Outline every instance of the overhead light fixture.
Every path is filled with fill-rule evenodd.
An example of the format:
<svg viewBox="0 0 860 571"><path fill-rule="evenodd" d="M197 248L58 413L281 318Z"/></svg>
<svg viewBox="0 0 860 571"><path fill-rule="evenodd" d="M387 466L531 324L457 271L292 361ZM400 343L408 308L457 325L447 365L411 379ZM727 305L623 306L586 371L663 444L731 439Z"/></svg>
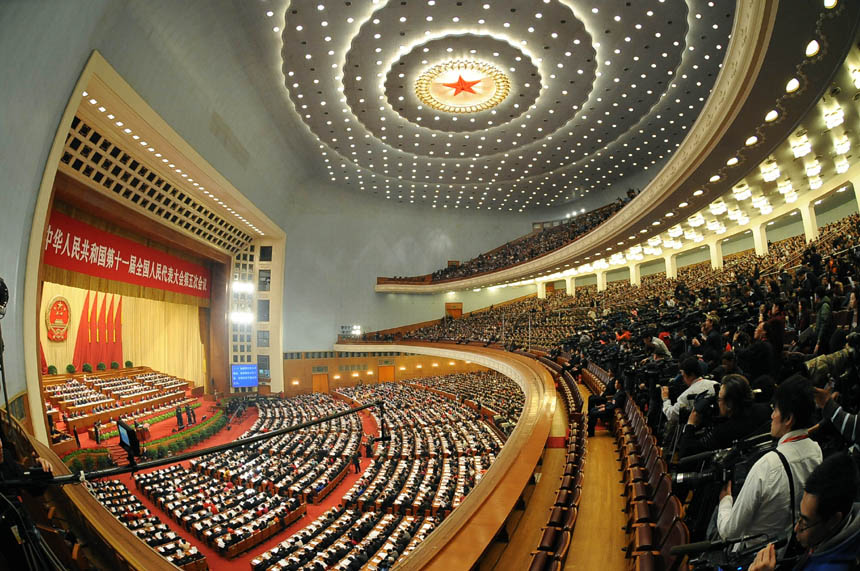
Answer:
<svg viewBox="0 0 860 571"><path fill-rule="evenodd" d="M721 215L727 211L727 207L726 203L720 200L714 202L709 205L709 211L716 216L717 215Z"/></svg>
<svg viewBox="0 0 860 571"><path fill-rule="evenodd" d="M817 176L813 176L809 178L809 185L811 190L815 190L821 187L823 183L822 179Z"/></svg>
<svg viewBox="0 0 860 571"><path fill-rule="evenodd" d="M828 129L832 129L842 124L844 120L844 113L841 107L837 105L837 106L833 108L824 114L824 118L825 124Z"/></svg>
<svg viewBox="0 0 860 571"><path fill-rule="evenodd" d="M796 78L792 78L786 85L785 89L787 93L791 93L796 92L800 85L800 81Z"/></svg>
<svg viewBox="0 0 860 571"><path fill-rule="evenodd" d="M779 192L782 194L786 194L792 191L793 187L792 183L790 179L785 179L781 181L780 180L777 187Z"/></svg>
<svg viewBox="0 0 860 571"><path fill-rule="evenodd" d="M834 149L837 154L844 155L850 150L851 146L850 139L849 141L848 137L844 135L834 143Z"/></svg>
<svg viewBox="0 0 860 571"><path fill-rule="evenodd" d="M841 156L836 159L834 163L836 172L840 174L845 172L849 169L849 165L848 160L843 156Z"/></svg>
<svg viewBox="0 0 860 571"><path fill-rule="evenodd" d="M819 53L820 47L818 40L811 40L807 45L805 49L805 55L808 57L812 57Z"/></svg>
<svg viewBox="0 0 860 571"><path fill-rule="evenodd" d="M822 168L820 163L816 158L814 160L807 164L805 170L808 177L812 177L816 176L820 174Z"/></svg>
<svg viewBox="0 0 860 571"><path fill-rule="evenodd" d="M733 195L735 199L740 201L748 199L751 195L751 190L748 184L744 181L732 188Z"/></svg>
<svg viewBox="0 0 860 571"><path fill-rule="evenodd" d="M801 158L811 152L811 144L806 134L807 133L802 133L799 137L791 141L790 144L795 158Z"/></svg>
<svg viewBox="0 0 860 571"><path fill-rule="evenodd" d="M765 182L770 182L776 180L780 176L780 172L777 164L774 160L770 160L763 163L760 167L762 177Z"/></svg>

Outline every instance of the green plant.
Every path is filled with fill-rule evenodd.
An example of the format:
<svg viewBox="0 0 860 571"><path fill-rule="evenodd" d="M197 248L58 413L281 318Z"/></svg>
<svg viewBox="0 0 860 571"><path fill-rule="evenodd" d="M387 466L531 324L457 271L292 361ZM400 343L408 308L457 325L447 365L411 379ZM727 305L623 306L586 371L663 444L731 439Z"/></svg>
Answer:
<svg viewBox="0 0 860 571"><path fill-rule="evenodd" d="M106 455L98 455L96 458L96 467L100 470L108 468L111 464L110 457Z"/></svg>
<svg viewBox="0 0 860 571"><path fill-rule="evenodd" d="M74 365L70 364L68 364L65 369L68 374L74 374L76 371Z"/></svg>
<svg viewBox="0 0 860 571"><path fill-rule="evenodd" d="M86 455L83 460L83 464L84 470L88 472L93 470L95 466L95 458L91 455Z"/></svg>
<svg viewBox="0 0 860 571"><path fill-rule="evenodd" d="M106 370L106 366L104 362L99 362L97 365L97 370L101 371L105 371Z"/></svg>
<svg viewBox="0 0 860 571"><path fill-rule="evenodd" d="M91 373L93 370L91 364L87 363L84 363L82 367L82 371L86 373Z"/></svg>
<svg viewBox="0 0 860 571"><path fill-rule="evenodd" d="M119 369L119 363L115 361L112 361L110 365L110 368L116 370L114 369Z"/></svg>
<svg viewBox="0 0 860 571"><path fill-rule="evenodd" d="M164 458L165 454L165 447L161 446L159 446L154 449L155 458L159 459Z"/></svg>
<svg viewBox="0 0 860 571"><path fill-rule="evenodd" d="M128 368L132 368L133 366L133 365L132 361L128 360L126 361L125 362L125 367Z"/></svg>
<svg viewBox="0 0 860 571"><path fill-rule="evenodd" d="M78 459L74 459L69 465L69 469L70 469L72 473L78 473L83 470L83 466L80 460Z"/></svg>
<svg viewBox="0 0 860 571"><path fill-rule="evenodd" d="M51 364L48 368L48 374L51 375L56 375L58 371L57 370L56 366L52 365Z"/></svg>

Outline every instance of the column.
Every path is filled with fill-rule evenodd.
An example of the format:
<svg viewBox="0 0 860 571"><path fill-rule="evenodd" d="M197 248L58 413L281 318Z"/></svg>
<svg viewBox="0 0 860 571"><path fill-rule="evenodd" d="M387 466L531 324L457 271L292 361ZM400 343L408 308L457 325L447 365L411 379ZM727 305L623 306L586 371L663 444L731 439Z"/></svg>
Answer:
<svg viewBox="0 0 860 571"><path fill-rule="evenodd" d="M640 264L632 263L629 264L630 280L630 284L633 286L637 286L641 285Z"/></svg>
<svg viewBox="0 0 860 571"><path fill-rule="evenodd" d="M818 238L818 229L814 207L814 204L809 200L798 206L802 219L805 237L807 244Z"/></svg>
<svg viewBox="0 0 860 571"><path fill-rule="evenodd" d="M677 258L676 254L666 254L664 257L665 265L665 269L667 278L672 279L677 278Z"/></svg>
<svg viewBox="0 0 860 571"><path fill-rule="evenodd" d="M575 297L575 276L569 276L565 278L566 294L569 296Z"/></svg>
<svg viewBox="0 0 860 571"><path fill-rule="evenodd" d="M708 243L710 253L711 265L712 269L718 270L723 268L722 243L721 239L718 237Z"/></svg>
<svg viewBox="0 0 860 571"><path fill-rule="evenodd" d="M537 288L537 298L540 299L546 299L546 283L548 282L536 282Z"/></svg>
<svg viewBox="0 0 860 571"><path fill-rule="evenodd" d="M606 273L603 271L596 272L597 284L597 291L600 292L606 290Z"/></svg>
<svg viewBox="0 0 860 571"><path fill-rule="evenodd" d="M858 205L858 210L860 210L860 180L856 180L858 181L852 181L852 184L855 196L855 199Z"/></svg>
<svg viewBox="0 0 860 571"><path fill-rule="evenodd" d="M752 225L751 229L754 241L754 248L757 256L763 256L767 254L768 249L766 233L765 223Z"/></svg>

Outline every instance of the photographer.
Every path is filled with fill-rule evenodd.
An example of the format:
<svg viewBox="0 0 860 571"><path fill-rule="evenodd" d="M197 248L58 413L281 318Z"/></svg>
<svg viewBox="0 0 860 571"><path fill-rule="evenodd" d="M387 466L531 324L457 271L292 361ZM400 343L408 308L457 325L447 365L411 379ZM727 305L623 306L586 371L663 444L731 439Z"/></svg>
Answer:
<svg viewBox="0 0 860 571"><path fill-rule="evenodd" d="M713 380L701 378L701 367L699 361L694 357L687 357L680 364L681 377L686 387L673 405L669 398L669 386L661 386L662 409L669 423L678 423L682 410L687 411L692 410L691 403L701 393L715 394L717 383Z"/></svg>
<svg viewBox="0 0 860 571"><path fill-rule="evenodd" d="M720 495L717 518L717 529L720 536L724 539L741 535L763 535L769 537L783 537L792 524L791 513L797 511L802 490L809 475L821 462L822 454L819 445L808 437L807 429L814 423L815 406L811 384L801 376L794 376L782 382L776 390L771 418L771 436L778 439L777 449L761 457L751 468L735 501L732 496L731 480L727 483Z"/></svg>
<svg viewBox="0 0 860 571"><path fill-rule="evenodd" d="M651 359L655 360L664 359L668 359L672 357L670 352L664 342L658 337L654 336L652 332L649 331L644 334L642 338L644 344L649 353L652 355Z"/></svg>
<svg viewBox="0 0 860 571"><path fill-rule="evenodd" d="M627 396L620 380L614 379L614 393L608 385L604 393L599 397L589 397L588 426L588 437L594 436L595 428L598 419L605 419L612 418L613 412L617 409L623 409Z"/></svg>
<svg viewBox="0 0 860 571"><path fill-rule="evenodd" d="M849 571L860 569L860 503L855 503L860 485L857 469L852 459L844 452L826 458L810 475L804 487L804 494L800 503L799 516L794 525L794 533L798 542L806 551L792 568L796 570L807 570ZM777 565L777 555L773 544L759 551L749 571L773 571Z"/></svg>
<svg viewBox="0 0 860 571"><path fill-rule="evenodd" d="M680 442L680 456L682 457L710 450L730 447L736 441L758 433L768 420L769 406L754 402L753 393L746 378L740 375L730 374L723 378L717 397L700 397L695 402ZM711 418L714 400L719 413L718 418Z"/></svg>
<svg viewBox="0 0 860 571"><path fill-rule="evenodd" d="M719 318L716 314L712 313L707 315L705 320L701 327L701 335L692 339L692 344L696 349L697 354L701 355L704 361L709 364L709 368L714 368L714 365L718 360L724 349L724 344L719 329Z"/></svg>

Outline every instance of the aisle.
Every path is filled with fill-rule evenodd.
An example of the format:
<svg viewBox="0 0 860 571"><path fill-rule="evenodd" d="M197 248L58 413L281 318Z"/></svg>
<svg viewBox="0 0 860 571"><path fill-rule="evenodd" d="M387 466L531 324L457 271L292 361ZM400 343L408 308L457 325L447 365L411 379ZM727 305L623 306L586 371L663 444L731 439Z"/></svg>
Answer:
<svg viewBox="0 0 860 571"><path fill-rule="evenodd" d="M622 549L626 544L626 535L622 529L626 522L624 511L623 485L619 483L620 476L614 437L605 430L598 428L594 437L588 437L587 448L588 452L578 518L564 570L590 571L597 569L625 569L628 562ZM591 394L583 386L579 385L585 403Z"/></svg>

